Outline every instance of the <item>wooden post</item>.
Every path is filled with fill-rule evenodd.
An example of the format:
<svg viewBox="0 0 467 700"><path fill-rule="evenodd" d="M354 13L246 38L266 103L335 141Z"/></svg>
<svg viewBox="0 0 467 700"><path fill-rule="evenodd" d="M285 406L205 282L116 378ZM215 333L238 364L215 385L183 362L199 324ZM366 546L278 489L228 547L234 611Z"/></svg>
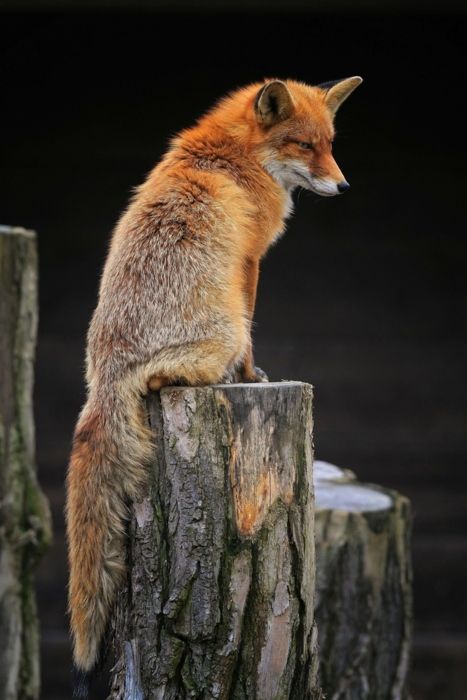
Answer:
<svg viewBox="0 0 467 700"><path fill-rule="evenodd" d="M197 388L167 388L149 398L150 421L155 437L152 490L145 500L135 505L131 526L128 587L118 602L114 636L117 661L112 674L112 700L181 700L188 698L235 700L311 699L321 697L316 685L317 664L316 635L313 620L314 596L314 535L312 481L311 410L312 389L308 384L291 382L249 385L225 385Z"/></svg>
<svg viewBox="0 0 467 700"><path fill-rule="evenodd" d="M0 641L0 700L33 700L39 697L39 666L38 627L33 582L33 573L38 557L50 539L51 530L49 509L37 482L34 461L34 431L32 405L33 366L36 338L37 316L37 258L35 233L19 228L0 227Z"/></svg>
<svg viewBox="0 0 467 700"><path fill-rule="evenodd" d="M353 473L317 460L314 465L316 509L317 582L316 593L316 617L319 631L320 681L327 700L404 700L409 697L408 680L412 618L412 580L410 547L411 519L409 501L395 492L357 483Z"/></svg>

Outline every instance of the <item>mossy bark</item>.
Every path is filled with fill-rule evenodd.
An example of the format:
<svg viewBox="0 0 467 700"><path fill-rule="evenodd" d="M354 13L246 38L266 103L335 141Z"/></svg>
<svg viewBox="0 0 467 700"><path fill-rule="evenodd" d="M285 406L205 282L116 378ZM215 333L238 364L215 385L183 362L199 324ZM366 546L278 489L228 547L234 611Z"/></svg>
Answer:
<svg viewBox="0 0 467 700"><path fill-rule="evenodd" d="M117 662L112 672L112 700L182 700L189 698L245 700L308 699L321 697L316 684L317 665L316 634L313 619L315 578L311 428L311 386L293 382L280 384L232 385L195 388L167 388L149 398L150 422L156 438L151 492L143 502L135 504L130 537L128 588L121 595L115 618L114 642Z"/></svg>
<svg viewBox="0 0 467 700"><path fill-rule="evenodd" d="M37 324L37 255L35 233L23 229L0 227L0 641L0 700L33 700L39 698L39 647L38 626L33 583L33 574L38 558L49 541L51 534L50 513L45 499L38 486L34 460L34 429L32 403L33 371Z"/></svg>
<svg viewBox="0 0 467 700"><path fill-rule="evenodd" d="M408 678L412 622L412 578L410 541L411 529L411 514L408 500L396 492L358 483L352 473L322 462L314 462L316 509L317 584L316 589L316 617L319 631L320 679L327 700L405 700L409 697Z"/></svg>

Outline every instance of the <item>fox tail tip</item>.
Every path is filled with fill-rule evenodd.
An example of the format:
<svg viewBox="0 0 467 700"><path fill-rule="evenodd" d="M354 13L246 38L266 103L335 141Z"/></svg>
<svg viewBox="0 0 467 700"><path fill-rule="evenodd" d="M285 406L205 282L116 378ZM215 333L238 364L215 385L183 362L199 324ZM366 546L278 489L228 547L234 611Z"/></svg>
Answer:
<svg viewBox="0 0 467 700"><path fill-rule="evenodd" d="M74 666L72 674L73 698L80 700L85 700L89 698L91 683L91 679L93 675L93 671L84 671Z"/></svg>

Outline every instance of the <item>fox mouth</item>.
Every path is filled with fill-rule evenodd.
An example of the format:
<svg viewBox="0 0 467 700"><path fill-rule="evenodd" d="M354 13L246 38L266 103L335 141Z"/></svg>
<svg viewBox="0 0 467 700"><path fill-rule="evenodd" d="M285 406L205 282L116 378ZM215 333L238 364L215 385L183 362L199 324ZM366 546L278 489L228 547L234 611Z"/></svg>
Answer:
<svg viewBox="0 0 467 700"><path fill-rule="evenodd" d="M310 173L305 174L304 172L294 168L293 170L294 174L302 184L300 186L321 196L331 197L337 195L339 192L336 184L330 180L328 180L314 176Z"/></svg>

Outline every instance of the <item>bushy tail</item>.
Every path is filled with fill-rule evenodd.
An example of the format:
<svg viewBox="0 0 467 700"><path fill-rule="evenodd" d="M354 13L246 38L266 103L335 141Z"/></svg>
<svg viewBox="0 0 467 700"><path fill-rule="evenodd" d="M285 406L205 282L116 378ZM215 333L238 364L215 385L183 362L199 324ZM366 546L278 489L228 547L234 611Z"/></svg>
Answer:
<svg viewBox="0 0 467 700"><path fill-rule="evenodd" d="M101 643L108 623L108 616L125 575L125 543L129 501L138 497L147 479L147 466L151 453L151 437L141 396L137 390L123 384L116 388L92 392L81 414L75 432L68 474L67 520L70 572L69 605L74 646L74 658L77 668L82 671L91 671L97 662Z"/></svg>

